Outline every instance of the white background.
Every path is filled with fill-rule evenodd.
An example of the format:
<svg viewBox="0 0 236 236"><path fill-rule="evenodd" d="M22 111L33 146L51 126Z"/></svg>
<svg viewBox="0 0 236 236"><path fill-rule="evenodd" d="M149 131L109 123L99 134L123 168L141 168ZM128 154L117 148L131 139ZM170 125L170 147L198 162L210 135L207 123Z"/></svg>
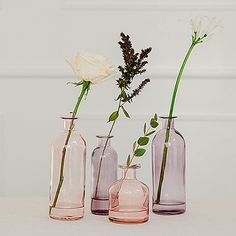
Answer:
<svg viewBox="0 0 236 236"><path fill-rule="evenodd" d="M46 198L48 194L50 162L50 143L63 125L59 117L72 110L80 90L65 83L75 79L71 69L64 60L65 56L72 58L78 52L91 52L104 55L114 64L122 64L122 58L118 44L120 31L130 35L136 50L150 46L154 47L150 57L146 77L150 78L151 82L134 102L126 107L133 119L120 119L114 132L113 145L119 153L119 163L124 162L134 140L141 134L144 121L148 120L155 112L159 115L167 114L174 82L183 57L191 42L191 30L187 19L199 15L215 16L223 21L224 29L211 40L195 48L183 77L177 98L175 113L179 118L175 126L185 137L187 145L187 196L189 202L204 199L217 199L223 203L236 197L235 181L236 177L235 139L236 123L236 107L234 103L236 98L236 71L235 66L236 56L235 35L236 5L234 0L196 1L170 1L138 0L134 1L116 0L105 1L101 0L39 0L0 0L0 154L0 196L19 198L39 197ZM115 83L116 76L109 80L93 87L86 101L81 105L79 113L80 118L79 127L88 142L87 163L87 198L89 198L90 168L91 151L97 145L96 134L106 134L110 125L106 123L108 115L117 107L114 100L118 92ZM137 161L143 165L139 173L139 178L151 187L151 156L149 151L146 156Z"/></svg>

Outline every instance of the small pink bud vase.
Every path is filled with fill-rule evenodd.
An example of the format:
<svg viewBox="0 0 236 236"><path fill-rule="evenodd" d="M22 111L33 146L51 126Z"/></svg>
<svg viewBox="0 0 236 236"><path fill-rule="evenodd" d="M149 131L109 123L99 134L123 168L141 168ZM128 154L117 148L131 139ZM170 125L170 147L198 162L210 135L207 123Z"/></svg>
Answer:
<svg viewBox="0 0 236 236"><path fill-rule="evenodd" d="M153 206L152 211L157 214L164 215L173 215L180 214L184 213L186 209L185 190L185 142L183 136L175 129L174 125L174 121L176 117L160 117L162 121L162 128L156 135L153 139L152 146L152 161L153 183ZM163 161L164 144L167 148L166 162ZM166 135L168 126L169 126L169 137ZM164 170L163 174L165 175L161 174L161 170ZM166 142L167 137L168 137L168 141Z"/></svg>
<svg viewBox="0 0 236 236"><path fill-rule="evenodd" d="M149 190L147 186L136 178L136 171L141 165L133 165L128 168L125 166L118 166L123 170L123 175L121 179L116 182L110 187L109 192L109 220L116 223L143 223L149 220Z"/></svg>
<svg viewBox="0 0 236 236"><path fill-rule="evenodd" d="M49 214L50 218L61 220L78 220L84 216L84 207L85 185L85 173L86 151L86 143L83 137L76 129L77 118L62 118L64 123L64 130L57 136L52 145L51 174L50 190L49 199L50 199ZM63 162L63 153L65 153ZM69 132L71 134L68 136Z"/></svg>

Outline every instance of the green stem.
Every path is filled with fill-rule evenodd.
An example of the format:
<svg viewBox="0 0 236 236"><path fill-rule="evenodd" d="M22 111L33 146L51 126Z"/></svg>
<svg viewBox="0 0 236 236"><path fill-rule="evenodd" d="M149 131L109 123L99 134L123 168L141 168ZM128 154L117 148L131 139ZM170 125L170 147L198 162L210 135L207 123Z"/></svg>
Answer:
<svg viewBox="0 0 236 236"><path fill-rule="evenodd" d="M79 96L75 107L72 114L74 115L71 117L75 117L78 111L78 109L82 100L83 97L88 90L90 86L90 82L89 81L85 81L84 80L83 85L80 96Z"/></svg>
<svg viewBox="0 0 236 236"><path fill-rule="evenodd" d="M172 97L170 109L169 113L169 117L172 117L175 103L177 93L181 78L185 67L191 53L195 45L195 44L192 43L185 57L179 72L175 85Z"/></svg>
<svg viewBox="0 0 236 236"><path fill-rule="evenodd" d="M104 155L108 142L110 136L112 132L115 125L117 119L115 119L112 123L111 127L108 133L104 147L102 152L100 161L99 162L98 174L96 184L94 196L95 199L97 197L98 189L100 178L101 172L101 168ZM119 113L121 106L121 98L119 98L119 102L117 110L118 114ZM91 203L92 204L93 202L93 198Z"/></svg>
<svg viewBox="0 0 236 236"><path fill-rule="evenodd" d="M169 141L170 130L171 120L173 116L173 112L176 98L177 93L181 78L185 67L191 53L193 49L196 44L197 43L193 42L188 50L180 69L175 85L172 96L171 104L169 112L169 117L166 132L165 142L164 145L162 162L160 174L159 178L158 191L157 190L156 204L160 204L160 202L162 187L164 179L166 165L168 148L167 145Z"/></svg>
<svg viewBox="0 0 236 236"><path fill-rule="evenodd" d="M118 194L120 191L122 186L125 179L127 175L128 170L131 165L132 162L135 157L135 154L138 149L139 149L140 145L138 144L136 148L134 149L136 150L133 150L132 158L130 159L129 164L128 164L124 174L124 178L123 176L122 180L120 184ZM146 137L148 133L151 128L150 126L144 134L144 137Z"/></svg>
<svg viewBox="0 0 236 236"><path fill-rule="evenodd" d="M64 168L66 153L66 148L69 142L70 137L73 129L74 127L74 119L78 111L79 106L86 92L89 89L90 83L91 82L85 81L83 82L83 86L79 97L78 98L76 105L73 111L72 116L71 122L69 128L62 151L61 163L60 168L60 173L59 180L55 195L53 202L49 209L49 214L51 214L52 208L56 207L56 206L58 199L62 186L64 179Z"/></svg>

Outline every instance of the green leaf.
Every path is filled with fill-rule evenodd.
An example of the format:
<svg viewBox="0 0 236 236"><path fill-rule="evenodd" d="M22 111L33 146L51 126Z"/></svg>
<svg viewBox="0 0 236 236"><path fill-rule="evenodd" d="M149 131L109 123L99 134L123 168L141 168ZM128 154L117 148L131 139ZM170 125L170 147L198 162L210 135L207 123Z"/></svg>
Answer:
<svg viewBox="0 0 236 236"><path fill-rule="evenodd" d="M119 116L119 113L116 111L114 112L110 115L109 120L108 122L116 120Z"/></svg>
<svg viewBox="0 0 236 236"><path fill-rule="evenodd" d="M149 141L149 138L147 137L140 137L138 140L138 144L141 146L147 145Z"/></svg>
<svg viewBox="0 0 236 236"><path fill-rule="evenodd" d="M121 97L126 101L128 97L127 96L126 92L123 90L122 91L120 95L120 97Z"/></svg>
<svg viewBox="0 0 236 236"><path fill-rule="evenodd" d="M138 148L135 152L134 154L136 157L140 157L143 156L146 151L146 150L142 148Z"/></svg>
<svg viewBox="0 0 236 236"><path fill-rule="evenodd" d="M67 84L71 84L76 86L75 87L82 85L83 85L83 81L78 81L80 82L67 82Z"/></svg>
<svg viewBox="0 0 236 236"><path fill-rule="evenodd" d="M149 136L153 134L154 132L155 134L155 130L153 131L152 131L145 135L148 136Z"/></svg>
<svg viewBox="0 0 236 236"><path fill-rule="evenodd" d="M157 121L158 118L156 112L154 116L155 121Z"/></svg>
<svg viewBox="0 0 236 236"><path fill-rule="evenodd" d="M158 125L157 121L153 118L152 118L150 122L150 124L152 128L156 128Z"/></svg>
<svg viewBox="0 0 236 236"><path fill-rule="evenodd" d="M147 131L146 126L146 122L144 125L144 133L145 135Z"/></svg>
<svg viewBox="0 0 236 236"><path fill-rule="evenodd" d="M135 141L133 144L133 153L135 151L137 142Z"/></svg>
<svg viewBox="0 0 236 236"><path fill-rule="evenodd" d="M131 159L130 155L128 155L127 162L127 167L130 163L130 157Z"/></svg>
<svg viewBox="0 0 236 236"><path fill-rule="evenodd" d="M130 117L128 113L122 105L121 107L124 113L127 118L131 118Z"/></svg>

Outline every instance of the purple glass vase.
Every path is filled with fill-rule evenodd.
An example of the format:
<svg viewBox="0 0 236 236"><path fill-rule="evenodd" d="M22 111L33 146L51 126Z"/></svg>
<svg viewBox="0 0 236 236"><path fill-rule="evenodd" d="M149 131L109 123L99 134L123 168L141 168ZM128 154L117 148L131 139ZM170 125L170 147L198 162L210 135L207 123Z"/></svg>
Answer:
<svg viewBox="0 0 236 236"><path fill-rule="evenodd" d="M108 192L110 187L113 183L117 181L117 171L118 157L117 153L111 145L111 138L114 136L109 136L108 140L106 145L107 136L97 136L98 140L98 147L95 148L92 154L92 185L91 208L91 213L98 215L108 215L109 207L109 196Z"/></svg>
<svg viewBox="0 0 236 236"><path fill-rule="evenodd" d="M154 213L164 215L171 215L180 214L184 213L186 209L185 196L185 142L183 137L174 127L174 120L176 117L168 118L170 117L160 117L162 121L162 128L156 135L153 140L152 145L152 160L153 182L153 207L152 209ZM165 150L166 152L166 159L163 158Z"/></svg>

